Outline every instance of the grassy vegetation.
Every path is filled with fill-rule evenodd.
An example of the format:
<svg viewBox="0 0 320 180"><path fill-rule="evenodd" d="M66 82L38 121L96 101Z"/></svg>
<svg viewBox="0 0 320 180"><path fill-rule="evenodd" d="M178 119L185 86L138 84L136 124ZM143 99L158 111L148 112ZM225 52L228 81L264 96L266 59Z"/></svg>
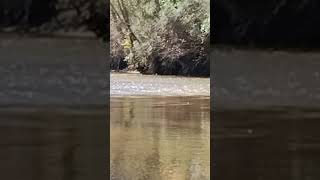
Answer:
<svg viewBox="0 0 320 180"><path fill-rule="evenodd" d="M209 47L210 17L210 0L110 0L110 26L111 56L114 65L121 61L125 61L129 69L136 69L143 73L171 74L209 76L209 59L207 56L207 51ZM114 70L118 66L113 66Z"/></svg>

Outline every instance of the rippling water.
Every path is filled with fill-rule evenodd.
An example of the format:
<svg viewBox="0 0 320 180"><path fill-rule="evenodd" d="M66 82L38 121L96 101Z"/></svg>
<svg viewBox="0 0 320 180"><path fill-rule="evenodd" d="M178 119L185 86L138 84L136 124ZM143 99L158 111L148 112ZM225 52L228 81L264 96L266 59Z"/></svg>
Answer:
<svg viewBox="0 0 320 180"><path fill-rule="evenodd" d="M262 108L266 106L283 106L306 107L320 107L320 52L295 52L273 51L241 50L221 50L217 49L212 51L210 56L215 61L211 65L211 70L216 78L214 78L214 90L213 97L216 103L214 105L220 108L255 108L257 107Z"/></svg>
<svg viewBox="0 0 320 180"><path fill-rule="evenodd" d="M192 78L168 76L158 76L134 74L117 74L111 74L111 105L110 109L111 117L110 127L111 133L111 180L118 180L137 179L154 180L161 179L170 180L201 179L205 180L210 178L210 105L209 90L210 82L208 78Z"/></svg>
<svg viewBox="0 0 320 180"><path fill-rule="evenodd" d="M183 180L187 179L198 180L210 179L210 109L209 97L153 97L148 96L139 98L121 97L111 98L111 121L110 125L111 135L111 180L122 180L136 179L155 180L159 179L168 180Z"/></svg>
<svg viewBox="0 0 320 180"><path fill-rule="evenodd" d="M215 60L211 67L216 77L214 83L212 100L214 104L213 113L214 118L212 131L213 158L213 179L222 180L238 179L253 180L316 180L320 178L320 133L319 129L320 123L320 71L319 52L292 52L245 50L222 50L216 49L211 52L211 58Z"/></svg>
<svg viewBox="0 0 320 180"><path fill-rule="evenodd" d="M4 38L0 34L0 77L0 104L93 104L106 104L107 88L106 75L106 58L105 52L101 44L97 40L87 39L63 39L20 37L17 36Z"/></svg>
<svg viewBox="0 0 320 180"><path fill-rule="evenodd" d="M152 95L161 96L210 96L210 78L194 78L171 76L162 76L150 75L132 74L128 74L112 73L110 79L111 83L110 92L111 96L154 96Z"/></svg>
<svg viewBox="0 0 320 180"><path fill-rule="evenodd" d="M107 103L108 85L106 81L106 52L97 41L88 39L60 39L0 36L0 73L1 77L0 84L0 138L0 160L5 163L0 164L1 179L48 180L60 180L107 179L106 175L108 171L106 159L101 157L102 154L108 155L105 145L107 138ZM111 115L111 175L112 179L209 179L209 149L209 79L201 78L192 78L149 76L145 76L129 74L112 74L110 86L112 95L110 111Z"/></svg>
<svg viewBox="0 0 320 180"><path fill-rule="evenodd" d="M102 106L79 107L35 106L29 105L28 107L24 106L20 107L16 106L0 106L0 113L1 118L0 125L0 162L1 179L45 180L75 180L102 179L106 177L106 165L105 158L101 159L106 149L105 147L106 136L104 136L106 123L106 107Z"/></svg>
<svg viewBox="0 0 320 180"><path fill-rule="evenodd" d="M105 77L105 51L96 40L86 39L61 38L57 39L47 38L37 38L13 36L9 37L0 35L0 118L0 165L1 179L46 180L73 180L106 179L107 170L106 165L107 150L105 146L107 139L107 113L106 108L107 100L107 85Z"/></svg>
<svg viewBox="0 0 320 180"><path fill-rule="evenodd" d="M320 176L320 135L319 131L320 121L319 109L278 108L274 109L229 111L216 112L214 125L212 131L212 135L214 150L213 164L215 164L212 174L214 179L239 179L237 178L252 180L285 180L317 180Z"/></svg>

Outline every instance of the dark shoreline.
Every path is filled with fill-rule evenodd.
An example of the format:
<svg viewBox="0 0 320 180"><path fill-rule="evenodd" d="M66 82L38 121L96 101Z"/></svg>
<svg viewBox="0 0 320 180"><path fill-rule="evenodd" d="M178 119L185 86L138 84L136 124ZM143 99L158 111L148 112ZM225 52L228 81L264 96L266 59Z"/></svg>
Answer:
<svg viewBox="0 0 320 180"><path fill-rule="evenodd" d="M77 39L82 40L80 39L89 40L98 40L98 38L93 33L89 32L80 32L82 33L72 32L68 33L64 32L55 32L51 33L35 32L26 33L8 32L1 32L0 30L0 38L7 38L5 39L14 38L25 38L40 39L44 38L53 39Z"/></svg>
<svg viewBox="0 0 320 180"><path fill-rule="evenodd" d="M158 75L160 74L143 73L133 70L119 70L121 71L114 70L110 70L110 73L123 74L139 74L143 75L158 76L164 76L171 77L169 76L176 77L183 77L198 78L210 78L210 74L209 76L196 76L188 75L184 75L176 74L178 75L172 74L162 74Z"/></svg>
<svg viewBox="0 0 320 180"><path fill-rule="evenodd" d="M145 65L138 65L137 67L131 68L127 63L122 60L125 58L111 58L110 63L110 67L111 71L128 72L133 71L137 71L145 75L170 75L174 76L193 77L210 77L210 62L209 58L205 60L203 59L191 60L192 56L185 56L185 57L174 60L167 59L163 57L157 57L152 60Z"/></svg>
<svg viewBox="0 0 320 180"><path fill-rule="evenodd" d="M272 55L278 53L290 54L295 55L315 55L320 54L320 46L319 48L315 47L313 48L305 47L307 48L297 47L280 47L258 46L240 45L220 44L214 44L210 46L210 51L211 53L215 51L232 53L235 52L245 52L249 51L256 52L260 52L264 54L267 54ZM163 73L158 75L174 75L178 76L195 77L210 77L210 73L205 75L200 75L196 73L190 73L190 75L180 74L182 73L176 72L172 72L174 73ZM110 66L113 71L117 71L116 69L118 61L116 59L115 61L111 61ZM209 61L206 66L210 66L210 61L214 64L215 58L216 57L212 56L211 56ZM124 72L126 72L131 71L126 69L128 66L124 64L121 70L119 71ZM151 72L145 71L147 72L141 72L141 74L159 74L157 73ZM168 66L163 69L172 69L172 67ZM211 72L212 75L215 72Z"/></svg>
<svg viewBox="0 0 320 180"><path fill-rule="evenodd" d="M293 47L283 46L285 47L267 46L259 46L239 45L221 44L211 44L210 47L211 47L211 51L217 50L224 51L243 50L244 51L252 51L271 52L269 53L278 52L299 53L315 53L319 52L320 54L320 47L296 47L298 46Z"/></svg>

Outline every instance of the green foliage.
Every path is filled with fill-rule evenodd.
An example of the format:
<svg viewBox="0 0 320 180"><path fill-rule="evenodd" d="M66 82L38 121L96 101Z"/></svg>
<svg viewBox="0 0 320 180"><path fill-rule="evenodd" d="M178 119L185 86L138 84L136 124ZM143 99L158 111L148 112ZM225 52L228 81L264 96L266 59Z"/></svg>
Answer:
<svg viewBox="0 0 320 180"><path fill-rule="evenodd" d="M209 38L210 26L210 0L110 0L111 26L111 56L125 56L127 55L121 45L128 35L132 39L133 46L131 50L133 57L129 64L140 65L148 65L158 56L166 58L173 61L186 54L192 52L200 54L200 56L206 56L206 50Z"/></svg>

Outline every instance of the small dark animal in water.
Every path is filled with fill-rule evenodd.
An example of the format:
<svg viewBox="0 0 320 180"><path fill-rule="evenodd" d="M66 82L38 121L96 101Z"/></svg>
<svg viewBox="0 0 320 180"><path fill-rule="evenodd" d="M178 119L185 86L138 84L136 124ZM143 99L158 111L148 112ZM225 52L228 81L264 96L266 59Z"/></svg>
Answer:
<svg viewBox="0 0 320 180"><path fill-rule="evenodd" d="M29 20L31 6L32 4L32 0L0 0L0 22L2 26L9 26L20 25L24 26L28 24Z"/></svg>

